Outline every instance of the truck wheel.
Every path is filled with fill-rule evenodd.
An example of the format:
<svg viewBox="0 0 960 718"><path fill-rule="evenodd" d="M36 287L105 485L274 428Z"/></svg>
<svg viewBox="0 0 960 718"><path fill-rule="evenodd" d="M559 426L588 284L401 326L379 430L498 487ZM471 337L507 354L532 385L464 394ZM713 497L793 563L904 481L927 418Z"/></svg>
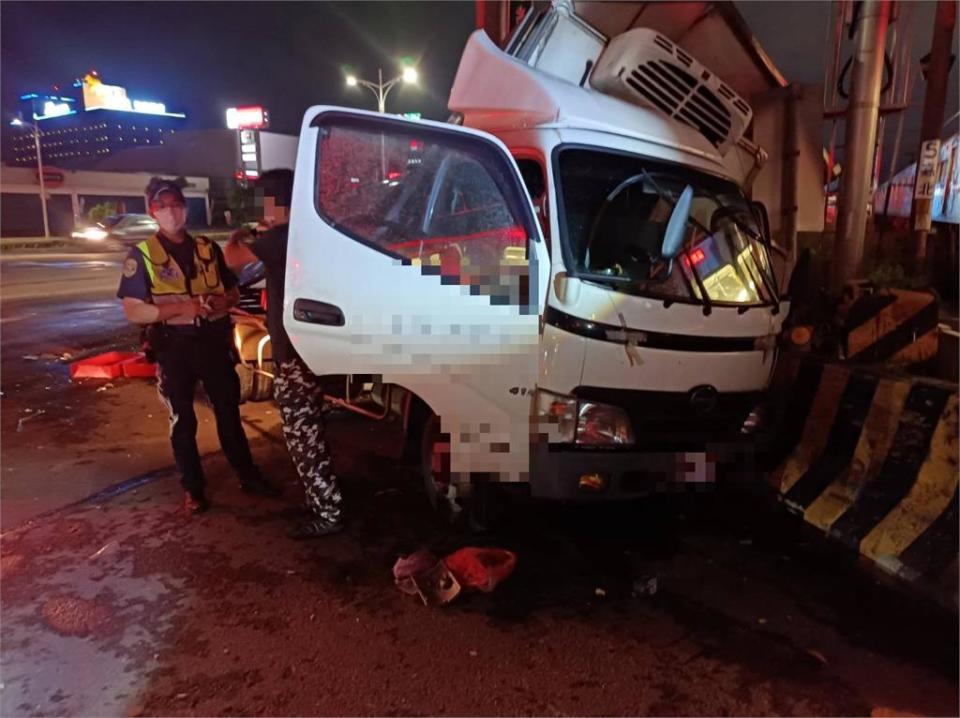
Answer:
<svg viewBox="0 0 960 718"><path fill-rule="evenodd" d="M421 457L421 474L425 493L431 506L439 517L451 523L455 521L460 508L451 492L450 451L450 438L440 432L440 418L432 412L427 419L422 433L420 459Z"/></svg>
<svg viewBox="0 0 960 718"><path fill-rule="evenodd" d="M413 397L411 401L404 434L404 442L401 459L405 464L415 467L419 464L422 453L423 434L425 429L427 420L432 413L428 406L417 397Z"/></svg>
<svg viewBox="0 0 960 718"><path fill-rule="evenodd" d="M439 417L431 413L423 428L421 444L421 474L425 493L436 515L445 523L462 527L476 533L488 531L492 527L496 502L495 485L485 482L472 484L472 495L465 501L457 499L456 490L451 484L450 455L450 436L441 433Z"/></svg>
<svg viewBox="0 0 960 718"><path fill-rule="evenodd" d="M257 375L250 367L242 363L237 363L235 369L240 382L240 402L242 403L250 400L254 392Z"/></svg>

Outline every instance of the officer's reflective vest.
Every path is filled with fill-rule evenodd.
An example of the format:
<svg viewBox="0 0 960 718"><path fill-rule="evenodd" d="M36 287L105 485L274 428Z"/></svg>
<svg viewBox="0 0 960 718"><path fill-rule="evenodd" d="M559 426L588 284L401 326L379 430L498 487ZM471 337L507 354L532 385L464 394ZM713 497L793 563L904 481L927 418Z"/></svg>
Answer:
<svg viewBox="0 0 960 718"><path fill-rule="evenodd" d="M144 258L144 262L150 283L150 288L153 304L158 305L189 301L193 298L226 293L219 271L218 263L212 242L205 237L199 236L194 239L194 250L195 276L188 281L177 263L164 248L158 236L154 235L136 246ZM193 320L178 316L167 320L166 324L177 325L193 325ZM226 311L207 316L211 320L226 316Z"/></svg>

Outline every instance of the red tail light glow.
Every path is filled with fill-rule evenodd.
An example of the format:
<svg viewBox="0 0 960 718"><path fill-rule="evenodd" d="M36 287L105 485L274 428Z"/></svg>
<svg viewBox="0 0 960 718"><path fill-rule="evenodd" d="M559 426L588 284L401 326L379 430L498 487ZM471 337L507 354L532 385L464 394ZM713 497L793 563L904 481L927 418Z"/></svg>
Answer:
<svg viewBox="0 0 960 718"><path fill-rule="evenodd" d="M703 249L695 248L687 254L682 256L683 265L688 268L692 265L697 265L704 261L706 257Z"/></svg>

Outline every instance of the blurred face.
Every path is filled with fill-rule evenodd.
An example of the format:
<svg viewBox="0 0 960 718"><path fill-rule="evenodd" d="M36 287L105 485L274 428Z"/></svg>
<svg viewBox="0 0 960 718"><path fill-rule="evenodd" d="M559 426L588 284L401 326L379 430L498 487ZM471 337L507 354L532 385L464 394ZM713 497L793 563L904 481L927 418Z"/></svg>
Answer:
<svg viewBox="0 0 960 718"><path fill-rule="evenodd" d="M289 216L289 208L278 204L273 196L265 195L263 198L263 222L268 228L288 222Z"/></svg>
<svg viewBox="0 0 960 718"><path fill-rule="evenodd" d="M163 192L150 205L150 215L157 220L161 230L168 235L175 235L182 231L186 223L186 207L173 192Z"/></svg>

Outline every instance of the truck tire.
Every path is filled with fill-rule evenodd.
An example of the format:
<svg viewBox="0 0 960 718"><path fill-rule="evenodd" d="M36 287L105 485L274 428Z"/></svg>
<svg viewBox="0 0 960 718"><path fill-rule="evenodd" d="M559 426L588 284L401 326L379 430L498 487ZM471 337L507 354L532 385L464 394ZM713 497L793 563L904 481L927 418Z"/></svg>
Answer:
<svg viewBox="0 0 960 718"><path fill-rule="evenodd" d="M420 472L425 494L436 516L442 523L466 529L475 533L486 532L492 527L497 501L495 485L487 482L474 483L471 487L471 496L466 500L456 498L455 492L450 491L451 474L450 469L449 436L441 433L439 417L431 412L425 421L421 437Z"/></svg>
<svg viewBox="0 0 960 718"><path fill-rule="evenodd" d="M424 491L427 499L435 513L443 520L452 522L459 508L450 496L449 438L440 433L440 418L431 412L425 422L421 437L420 465ZM445 444L446 452L442 451Z"/></svg>
<svg viewBox="0 0 960 718"><path fill-rule="evenodd" d="M406 465L417 466L421 460L423 435L427 421L432 413L427 404L416 396L412 397L406 422L406 428L404 434L404 445L401 459Z"/></svg>

